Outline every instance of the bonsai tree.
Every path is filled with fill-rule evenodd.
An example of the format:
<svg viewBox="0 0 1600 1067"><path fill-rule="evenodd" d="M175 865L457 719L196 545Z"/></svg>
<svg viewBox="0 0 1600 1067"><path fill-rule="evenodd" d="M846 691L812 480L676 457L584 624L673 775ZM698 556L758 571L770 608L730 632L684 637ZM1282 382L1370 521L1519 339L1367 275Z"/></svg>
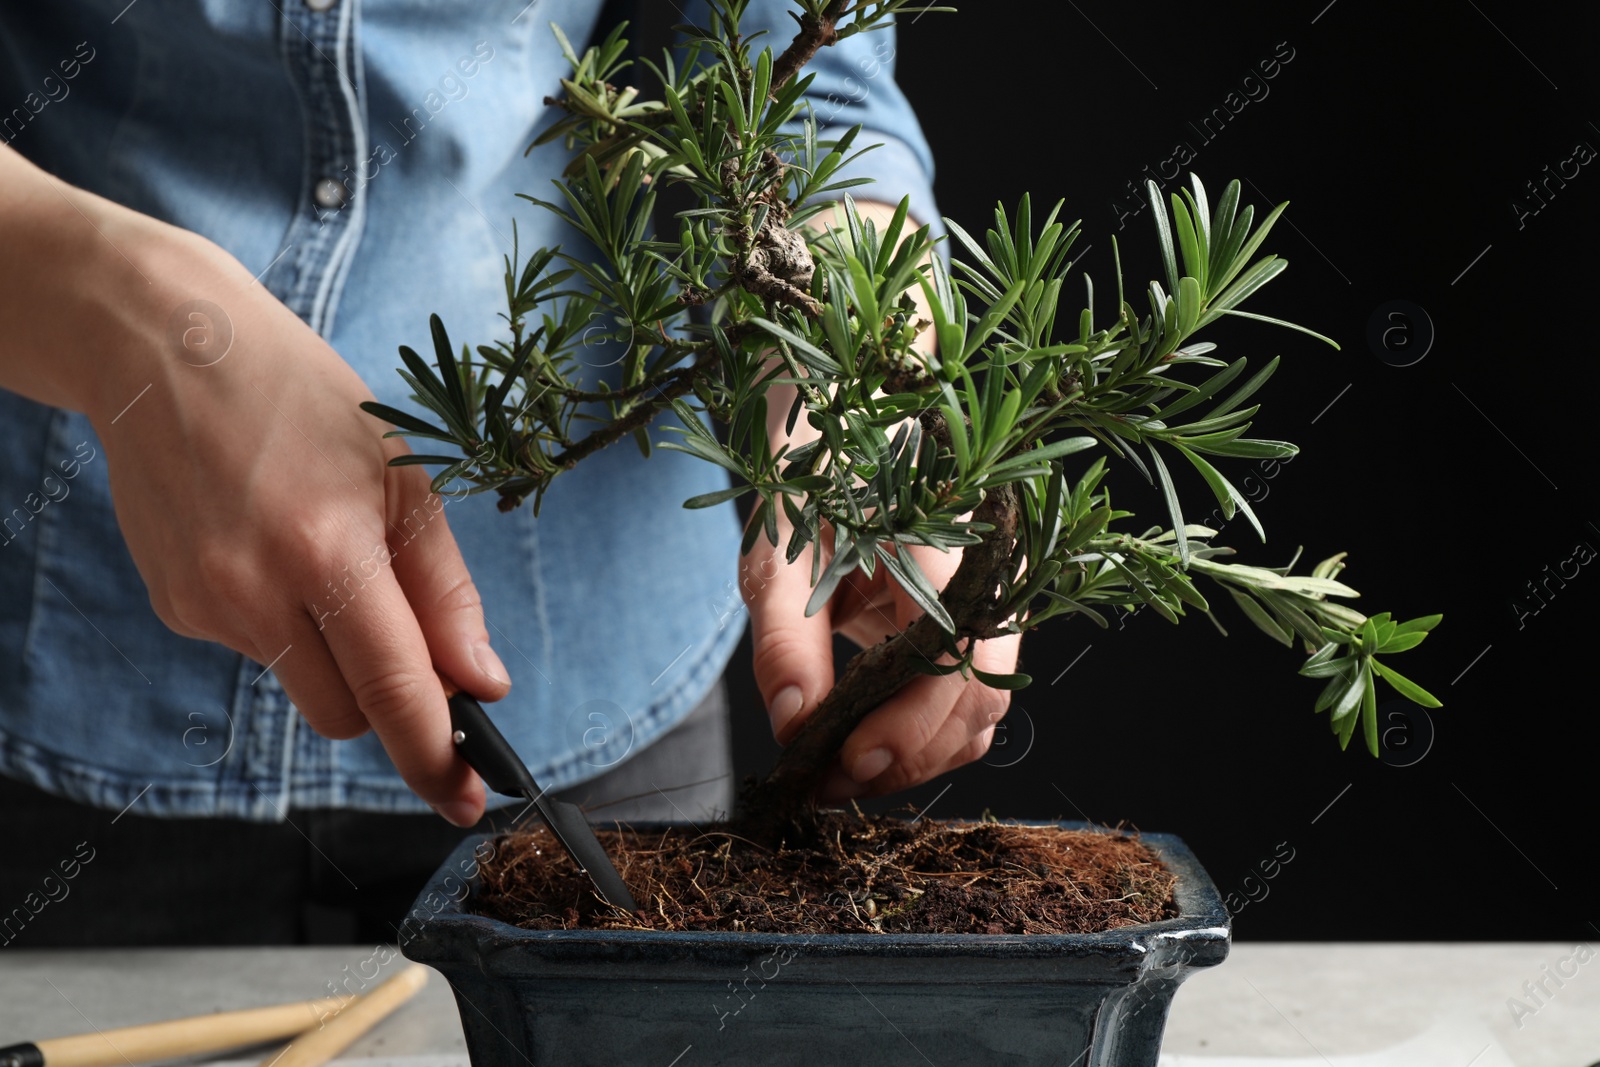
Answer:
<svg viewBox="0 0 1600 1067"><path fill-rule="evenodd" d="M1317 701L1343 748L1361 726L1367 749L1378 754L1375 678L1428 708L1440 702L1379 658L1414 647L1440 619L1365 615L1334 599L1359 595L1339 579L1344 552L1295 574L1299 555L1276 568L1227 562L1211 528L1186 522L1169 464L1194 467L1229 517L1241 511L1263 539L1261 521L1220 468L1229 460L1293 457L1293 443L1245 437L1278 357L1246 377L1247 359L1222 362L1198 333L1228 315L1326 336L1240 307L1287 266L1281 257L1257 254L1286 203L1258 219L1232 180L1213 206L1198 176L1166 206L1147 183L1165 278L1125 293L1115 239L1116 298L1099 300L1087 274L1083 309L1062 314L1080 224L1036 217L1027 196L978 241L952 221L954 273L935 252L929 226L908 227L906 200L881 229L844 198L842 222L825 229L801 225L834 205L822 197L867 179L834 180L856 149L859 127L825 143L803 103L806 64L818 50L922 8L900 0L799 0L798 31L780 52L740 33L741 0L713 0L711 26L688 29L683 54L647 66L661 99L613 84L626 66L622 26L580 56L560 37L573 71L557 104L565 114L535 144L562 138L575 153L554 202L526 197L560 216L600 252L597 262L549 248L505 260L508 337L457 350L438 316L431 318L434 363L403 346L404 377L435 422L373 402L362 406L403 434L451 445L456 454L407 455L392 462L443 465L432 487L498 492L502 511L540 499L556 476L628 437L639 449L676 448L727 469L731 487L685 501L695 509L754 494L742 551L763 537L777 547L780 513L788 520L787 561L831 537L832 558L812 552L813 614L851 573L884 569L924 613L906 629L857 654L766 776L741 796L741 820L754 833L778 830L798 817L855 725L919 673L960 671L998 689L1027 686L1026 674L991 675L972 666L976 643L1080 612L1106 627L1105 609L1146 605L1173 624L1193 609L1220 625L1195 579L1205 578L1274 641L1304 648L1300 674L1326 682ZM1111 465L1160 487L1165 524L1138 528L1110 500ZM767 430L768 395L779 385L794 385L788 432L803 418L819 435L806 445L774 447ZM599 332L622 348L617 384L585 385L580 354ZM907 548L963 549L960 565L942 591L934 588ZM676 187L689 205L675 212L676 238L651 233L659 192ZM726 427L725 442L704 426L702 413ZM935 352L915 343L924 330L937 340Z"/></svg>

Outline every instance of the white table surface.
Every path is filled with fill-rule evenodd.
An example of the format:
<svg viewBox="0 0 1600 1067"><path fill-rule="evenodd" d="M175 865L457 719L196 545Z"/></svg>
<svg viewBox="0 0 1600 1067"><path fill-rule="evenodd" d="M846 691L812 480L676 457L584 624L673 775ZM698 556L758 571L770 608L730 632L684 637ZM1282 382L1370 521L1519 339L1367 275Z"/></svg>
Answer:
<svg viewBox="0 0 1600 1067"><path fill-rule="evenodd" d="M1565 944L1246 944L1235 944L1226 963L1194 975L1177 993L1164 1050L1186 1067L1192 1057L1281 1057L1340 1067L1341 1057L1393 1048L1426 1031L1452 1035L1462 1048L1485 1049L1475 1067L1509 1063L1521 1067L1588 1067L1600 1060L1600 953L1560 986L1546 978L1550 995L1536 1012L1515 1020L1507 1000L1526 997L1522 983L1537 982L1575 949ZM195 1014L313 998L373 954L372 945L328 948L255 948L19 951L0 947L0 1045ZM464 1046L455 1005L443 977L435 974L416 998L347 1051L341 1060L403 1056L412 1067L451 1067L464 1063ZM1451 1067L1469 1067L1470 1051ZM1424 1057L1400 1053L1398 1061Z"/></svg>

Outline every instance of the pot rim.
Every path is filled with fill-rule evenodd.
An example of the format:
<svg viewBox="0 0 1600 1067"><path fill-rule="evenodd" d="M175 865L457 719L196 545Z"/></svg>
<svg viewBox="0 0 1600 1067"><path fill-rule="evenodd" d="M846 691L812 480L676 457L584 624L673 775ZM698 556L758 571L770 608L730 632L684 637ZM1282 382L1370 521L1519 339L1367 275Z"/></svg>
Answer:
<svg viewBox="0 0 1600 1067"><path fill-rule="evenodd" d="M1152 958L1177 952L1189 966L1209 966L1225 959L1231 940L1231 920L1218 889L1185 843L1173 833L1137 833L1178 878L1173 897L1180 913L1176 917L1094 933L1056 934L886 933L841 933L807 934L751 931L682 931L597 929L529 930L466 909L473 893L454 894L446 884L453 877L474 891L482 880L476 869L476 849L499 833L479 833L465 837L418 896L418 905L437 893L445 899L423 923L422 938L402 944L406 957L427 963L460 958L448 943L460 938L502 950L521 944L558 952L600 947L670 948L685 952L764 952L803 946L813 954L862 956L982 954L989 957L1087 955ZM1044 826L1112 833L1121 832L1081 821L1002 819L1011 825ZM663 821L631 824L635 830L692 825L684 822ZM454 872L472 870L467 879Z"/></svg>

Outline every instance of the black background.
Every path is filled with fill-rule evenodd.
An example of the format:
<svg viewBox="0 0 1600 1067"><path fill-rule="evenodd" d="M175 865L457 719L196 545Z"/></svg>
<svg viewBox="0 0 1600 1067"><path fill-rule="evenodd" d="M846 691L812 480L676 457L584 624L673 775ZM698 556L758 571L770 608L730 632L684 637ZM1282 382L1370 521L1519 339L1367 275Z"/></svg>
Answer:
<svg viewBox="0 0 1600 1067"><path fill-rule="evenodd" d="M1593 253L1600 158L1580 166L1574 146L1600 150L1592 14L1498 0L1412 7L1355 0L1156 6L1084 1L1059 5L992 4L901 20L897 74L934 147L941 212L976 234L1027 191L1039 211L1064 198L1063 218L1083 220L1078 270L1095 278L1104 316L1114 290L1110 236L1116 234L1134 306L1160 267L1150 210L1120 221L1117 207L1185 141L1213 202L1233 177L1259 212L1293 201L1263 248L1292 265L1245 308L1304 324L1339 341L1340 351L1283 328L1235 319L1210 330L1220 358L1284 356L1251 435L1295 441L1303 452L1269 477L1245 460L1223 469L1253 500L1270 540L1262 546L1241 517L1218 540L1241 549L1240 561L1277 567L1304 545L1302 567L1344 549L1361 611L1445 615L1438 630L1395 663L1445 702L1420 720L1380 684L1387 759L1370 758L1358 737L1344 753L1313 704L1321 683L1296 676L1297 654L1264 638L1229 603L1217 607L1231 638L1194 615L1175 628L1146 610L1102 630L1086 619L1059 620L1024 639L1022 666L1036 681L1017 695L987 760L868 808L932 804L930 815L1081 818L1182 835L1225 893L1237 893L1239 939L1591 939L1600 929L1592 872L1593 604L1600 591L1600 560L1583 565L1579 544L1600 550L1590 443L1596 392ZM739 774L763 770L776 752L750 675L748 636L732 667ZM1114 500L1151 524L1165 517L1141 477L1124 463L1113 467ZM1398 299L1424 310L1394 321L1387 348L1366 340L1375 311ZM1203 518L1214 506L1199 477L1177 472L1180 491ZM1187 124L1229 104L1239 110L1208 141ZM1525 189L1570 160L1541 191L1543 207ZM1267 81L1257 64L1293 50ZM1281 842L1295 858L1274 868Z"/></svg>

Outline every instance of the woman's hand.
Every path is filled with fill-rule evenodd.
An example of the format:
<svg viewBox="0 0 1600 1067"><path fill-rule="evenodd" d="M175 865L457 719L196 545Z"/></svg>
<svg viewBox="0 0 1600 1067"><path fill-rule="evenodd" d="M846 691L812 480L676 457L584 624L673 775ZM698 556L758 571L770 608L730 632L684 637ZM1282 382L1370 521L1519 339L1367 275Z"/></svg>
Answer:
<svg viewBox="0 0 1600 1067"><path fill-rule="evenodd" d="M790 526L780 518L780 543L776 548L761 536L741 565L741 586L752 617L755 678L766 702L775 737L786 744L834 684L833 633L840 632L864 648L907 628L922 612L880 565L869 581L856 572L847 577L824 606L809 619L803 614L810 595L811 556L817 545L809 545L791 566L783 560ZM840 766L817 794L825 802L897 792L983 757L991 745L995 727L1009 707L1010 693L953 673L941 676L919 675L867 716L852 732L840 754ZM998 675L1015 671L1020 634L980 641L973 660L978 668ZM946 553L915 545L910 550L934 587L942 589L960 564L960 548ZM831 530L826 530L822 566L832 557ZM954 662L947 653L938 662Z"/></svg>
<svg viewBox="0 0 1600 1067"><path fill-rule="evenodd" d="M0 324L18 327L0 383L39 401L86 412L104 446L116 517L160 620L179 634L222 644L272 669L312 729L329 738L350 738L374 729L406 782L450 822L471 826L483 812L483 786L453 750L444 693L434 667L480 699L499 699L510 687L504 668L489 647L480 601L423 468L386 466L409 449L357 406L373 394L341 357L229 255L210 242L62 184L5 150L0 161L0 214L39 256L9 278Z"/></svg>

